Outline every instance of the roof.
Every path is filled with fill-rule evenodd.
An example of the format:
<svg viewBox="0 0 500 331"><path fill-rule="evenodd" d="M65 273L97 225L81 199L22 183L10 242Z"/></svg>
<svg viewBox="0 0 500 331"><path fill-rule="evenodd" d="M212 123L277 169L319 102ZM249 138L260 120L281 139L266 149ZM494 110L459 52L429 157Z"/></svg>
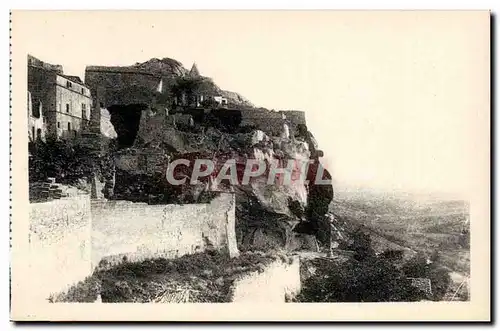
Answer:
<svg viewBox="0 0 500 331"><path fill-rule="evenodd" d="M200 75L199 71L195 62L194 62L190 71L189 74L192 77L199 77Z"/></svg>

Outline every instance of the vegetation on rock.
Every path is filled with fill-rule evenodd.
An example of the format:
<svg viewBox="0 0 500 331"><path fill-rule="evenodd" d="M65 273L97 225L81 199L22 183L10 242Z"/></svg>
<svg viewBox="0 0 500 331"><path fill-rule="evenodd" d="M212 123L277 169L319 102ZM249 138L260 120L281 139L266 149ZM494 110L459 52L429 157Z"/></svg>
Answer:
<svg viewBox="0 0 500 331"><path fill-rule="evenodd" d="M403 265L403 271L408 277L421 278L426 278L430 279L432 287L432 299L437 301L443 299L443 298L447 292L451 282L451 278L448 270L440 266L436 262L438 258L435 253L433 257L434 260L430 260L421 254L420 253Z"/></svg>
<svg viewBox="0 0 500 331"><path fill-rule="evenodd" d="M426 298L426 295L411 285L411 281L407 279L403 272L397 269L390 263L382 259L371 257L361 261L354 259L344 263L337 263L333 260L320 259L316 260L315 264L316 270L314 275L303 282L301 292L296 299L299 302L370 302L419 301Z"/></svg>
<svg viewBox="0 0 500 331"><path fill-rule="evenodd" d="M447 269L440 266L436 263L439 259L439 254L436 250L430 259L422 254L418 254L404 263L402 251L390 250L377 254L373 248L371 238L364 227L360 227L349 234L349 240L341 242L339 248L353 253L351 258L345 262L329 259L318 259L311 262L316 272L310 277L303 280L302 290L297 300L303 302L382 302L399 301L442 300L448 290L451 280ZM428 294L412 285L412 278L430 279L432 294Z"/></svg>

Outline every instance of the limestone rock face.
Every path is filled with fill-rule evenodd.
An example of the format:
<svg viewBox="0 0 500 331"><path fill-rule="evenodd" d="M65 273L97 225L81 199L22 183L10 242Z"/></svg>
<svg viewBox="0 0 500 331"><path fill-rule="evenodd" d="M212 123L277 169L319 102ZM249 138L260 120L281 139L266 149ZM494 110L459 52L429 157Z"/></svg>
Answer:
<svg viewBox="0 0 500 331"><path fill-rule="evenodd" d="M187 69L183 67L182 63L174 59L169 58L157 59L159 58L154 58L142 63L136 63L133 67L150 72L164 76L179 76L187 74Z"/></svg>
<svg viewBox="0 0 500 331"><path fill-rule="evenodd" d="M172 131L176 131L174 123L172 119L172 116L166 114L166 112L159 111L155 113L150 109L142 110L136 138L134 142L134 147L138 148L151 147L156 147L162 142L171 140L167 138ZM178 143L171 142L177 147Z"/></svg>
<svg viewBox="0 0 500 331"><path fill-rule="evenodd" d="M241 248L251 248L256 230L260 229L260 235L268 235L270 240L278 241L277 245L285 247L292 236L292 229L303 217L308 195L306 184L302 180L302 167L309 159L308 145L301 141L269 137L262 132L257 130L246 134L232 134L222 133L210 127L202 133L185 132L165 125L165 118L158 114L152 115L145 111L142 116L138 134L133 148L158 148L164 150L171 155L171 161L180 158L190 160L190 166L176 168L175 178L186 177L190 179L196 159L209 159L215 162L215 173L211 180L208 176L200 179L201 185L192 185L188 183L179 187L170 187L176 196L192 197L188 200L201 196L200 189L211 190L210 183L228 159L234 159L237 164L238 185L232 187L236 194L236 223ZM255 177L246 185L241 185L246 163L249 159L262 161L266 166L266 170L262 175ZM270 179L270 172L273 165L284 172ZM215 189L224 190L229 188L225 184Z"/></svg>
<svg viewBox="0 0 500 331"><path fill-rule="evenodd" d="M251 139L251 146L254 146L258 144L259 143L269 140L269 138L263 131L259 130L254 130L256 131L252 132Z"/></svg>
<svg viewBox="0 0 500 331"><path fill-rule="evenodd" d="M239 229L241 249L249 249L256 246L260 246L259 242L273 241L278 246L289 249L293 235L292 230L303 217L307 202L307 187L301 179L301 165L308 160L309 152L298 142L282 142L278 141L273 144L273 148L254 148L250 157L262 160L270 167L273 162L277 163L277 167L286 169L283 175L279 175L270 185L269 180L269 171L253 180L249 186L239 186L236 195L237 207L237 225ZM290 181L284 182L285 176L289 176ZM291 167L287 165L288 161L292 163ZM259 236L257 240L256 233Z"/></svg>
<svg viewBox="0 0 500 331"><path fill-rule="evenodd" d="M100 130L103 135L108 138L113 139L117 138L117 134L113 125L111 122L111 118L110 114L108 110L104 108L101 108L101 115Z"/></svg>

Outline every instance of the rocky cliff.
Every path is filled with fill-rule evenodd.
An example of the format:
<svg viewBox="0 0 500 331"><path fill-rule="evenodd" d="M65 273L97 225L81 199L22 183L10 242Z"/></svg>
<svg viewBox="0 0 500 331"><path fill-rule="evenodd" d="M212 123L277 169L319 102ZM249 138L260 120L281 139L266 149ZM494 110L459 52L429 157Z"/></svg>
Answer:
<svg viewBox="0 0 500 331"><path fill-rule="evenodd" d="M101 134L105 136L107 138L113 139L117 138L117 134L114 127L111 122L111 116L108 110L103 108L101 108L101 113L100 130Z"/></svg>
<svg viewBox="0 0 500 331"><path fill-rule="evenodd" d="M159 58L154 58L142 63L135 63L132 67L142 70L157 74L158 76L173 77L180 76L184 75L188 73L187 69L183 67L182 63L174 59L169 58L157 59Z"/></svg>
<svg viewBox="0 0 500 331"><path fill-rule="evenodd" d="M258 241L261 248L284 247L289 248L300 244L293 243L294 231L313 236L319 232L330 232L324 216L333 197L331 186L319 187L299 181L302 165L312 159L317 168L320 163L312 137L306 126L303 112L278 112L254 108L250 102L237 93L220 89L211 78L201 76L194 65L190 72L178 61L169 58L155 59L110 71L114 76L104 82L120 82L120 92L141 87L141 81L134 81L134 76L144 79L146 90L156 86L158 93L168 96L167 90L176 84L185 82L187 87L192 87L192 79L195 74L196 88L204 93L224 96L228 101L229 109L201 107L168 110L154 98L147 104L141 99L140 105L134 105L126 96L112 100L128 100L126 105L110 106L111 120L115 128L121 150L118 157L126 167L122 169L117 166L114 198L155 203L195 203L207 197L206 193L215 190L234 190L236 197L237 232L240 249L251 249ZM222 185L214 189L210 177L202 178L198 185L173 186L165 180L165 156L171 161L178 158L192 160L190 167L179 168L177 175L190 177L196 159L210 159L216 163L216 172L221 170L226 159L237 159L238 178L241 182L247 159L262 160L267 166L267 171L246 185ZM279 168L286 168L290 159L295 165L269 184L268 177L271 164L277 164ZM107 76L105 67L91 67L88 72ZM292 182L284 186L282 179L290 174ZM155 86L154 79L161 83ZM120 72L126 73L122 78Z"/></svg>
<svg viewBox="0 0 500 331"><path fill-rule="evenodd" d="M146 110L142 114L137 136L132 149L140 151L148 150L150 155L166 153L170 155L170 160L185 159L191 161L190 166L176 168L175 178L191 177L195 159L208 159L214 161L216 166L212 180L228 159L236 159L238 183L241 183L247 160L262 160L268 168L261 176L252 179L248 185L229 185L225 182L215 190L234 190L236 197L237 232L240 249L251 249L258 241L267 243L264 248L301 246L293 242L294 236L293 230L301 221L307 223L306 213L309 192L314 192L300 179L302 166L309 161L311 156L308 143L300 137L294 138L272 137L259 130L248 132L224 132L216 127L207 126L198 131L183 131L178 129L168 116L160 113L154 114ZM204 198L204 192L214 189L209 187L210 176L200 178L201 183L197 185L186 184L181 186L173 186L167 183L164 177L157 177L154 184L138 187L136 192L126 192L135 196L143 196L161 203L195 203ZM288 162L295 163L292 168L276 178L271 185L268 181L271 164L276 163L279 168L287 168ZM289 184L283 184L283 178L289 175L292 180ZM135 186L141 179L131 179ZM256 236L261 237L256 241ZM129 190L129 186L123 189Z"/></svg>

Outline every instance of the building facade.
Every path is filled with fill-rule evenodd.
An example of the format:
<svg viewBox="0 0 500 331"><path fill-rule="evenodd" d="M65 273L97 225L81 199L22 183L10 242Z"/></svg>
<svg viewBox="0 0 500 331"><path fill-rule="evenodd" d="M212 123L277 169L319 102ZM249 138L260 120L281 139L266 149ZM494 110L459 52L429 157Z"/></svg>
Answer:
<svg viewBox="0 0 500 331"><path fill-rule="evenodd" d="M54 138L65 138L74 137L89 125L92 102L91 94L89 88L83 83L79 77L65 75L59 70L52 70L45 65L40 65L37 63L33 65L34 61L28 62L28 90L31 101L31 114L40 115L40 119L43 125L41 129L45 136L50 136ZM41 122L32 123L31 117L39 118L35 116L30 116L30 131L35 127L35 135Z"/></svg>
<svg viewBox="0 0 500 331"><path fill-rule="evenodd" d="M51 131L56 133L58 137L71 136L83 130L88 124L90 120L90 113L92 104L90 90L77 78L70 76L57 75L55 87L56 101L56 109L52 111L49 109L47 113L51 113L53 120L51 124L55 124L56 128Z"/></svg>

